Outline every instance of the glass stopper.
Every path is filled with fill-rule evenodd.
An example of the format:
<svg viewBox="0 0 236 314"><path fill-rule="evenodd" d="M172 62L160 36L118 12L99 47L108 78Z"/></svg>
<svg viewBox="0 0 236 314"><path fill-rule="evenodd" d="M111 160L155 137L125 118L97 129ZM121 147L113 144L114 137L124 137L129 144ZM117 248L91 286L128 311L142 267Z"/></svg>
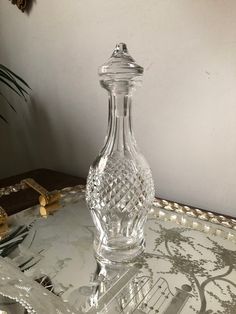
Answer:
<svg viewBox="0 0 236 314"><path fill-rule="evenodd" d="M118 44L117 44L109 60L100 67L98 72L101 78L101 81L104 82L111 80L117 81L124 80L133 80L133 79L141 77L143 73L143 67L142 67L136 63L129 53L127 47L125 43L120 43Z"/></svg>

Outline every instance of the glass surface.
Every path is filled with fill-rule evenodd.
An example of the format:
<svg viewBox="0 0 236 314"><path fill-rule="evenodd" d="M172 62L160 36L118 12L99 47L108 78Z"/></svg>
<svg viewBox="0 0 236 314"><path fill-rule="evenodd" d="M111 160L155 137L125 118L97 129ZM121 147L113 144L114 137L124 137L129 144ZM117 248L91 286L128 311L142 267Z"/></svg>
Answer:
<svg viewBox="0 0 236 314"><path fill-rule="evenodd" d="M21 311L20 304L31 309L27 313L50 314L68 313L107 314L122 313L126 314L155 313L165 314L228 313L235 314L236 296L236 221L232 220L234 228L230 228L225 225L226 220L222 220L222 224L209 222L211 218L193 218L193 213L200 210L162 200L155 201L149 214L145 227L146 243L146 252L140 256L132 263L115 263L109 264L97 261L93 257L93 238L95 230L91 217L87 208L82 189L68 191L63 207L46 219L40 216L38 207L31 208L10 217L9 225L16 228L23 225L27 226L28 234L12 251L7 250L7 257L0 259L0 295L8 298L0 298L0 310L16 314ZM9 248L13 241L19 241L19 234L13 231L14 235L1 241L1 247ZM188 209L187 214L182 211ZM218 219L223 216L214 217Z"/></svg>
<svg viewBox="0 0 236 314"><path fill-rule="evenodd" d="M133 59L129 54L124 43L117 45L110 59L99 69L100 81L101 85L108 91L109 99L109 106L108 129L104 147L90 168L87 183L87 189L86 198L97 230L94 241L94 247L98 259L109 262L128 262L133 260L137 256L143 252L145 244L144 235L144 225L146 221L147 215L154 198L154 186L150 169L144 157L139 151L133 134L131 120L132 93L135 87L140 83L143 72L143 68L135 63Z"/></svg>
<svg viewBox="0 0 236 314"><path fill-rule="evenodd" d="M9 298L0 296L0 314L28 314L28 312L21 304L17 303Z"/></svg>

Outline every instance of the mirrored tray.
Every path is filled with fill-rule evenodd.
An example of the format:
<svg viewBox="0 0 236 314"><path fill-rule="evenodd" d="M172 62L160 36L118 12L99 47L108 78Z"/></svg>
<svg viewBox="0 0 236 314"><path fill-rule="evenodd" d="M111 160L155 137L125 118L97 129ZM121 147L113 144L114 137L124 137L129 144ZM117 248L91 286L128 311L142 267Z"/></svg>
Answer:
<svg viewBox="0 0 236 314"><path fill-rule="evenodd" d="M235 221L214 214L163 200L156 200L150 213L146 227L146 251L134 264L118 265L106 265L99 263L94 259L92 246L94 227L84 199L84 185L62 190L62 207L52 215L42 219L37 206L10 217L10 221L12 233L0 242L0 247L3 257L0 261L0 295L9 297L1 300L0 311L17 314L24 313L109 313L113 314L120 313L161 313L165 314L220 313L236 314L236 225ZM16 303L21 303L22 308L16 308Z"/></svg>

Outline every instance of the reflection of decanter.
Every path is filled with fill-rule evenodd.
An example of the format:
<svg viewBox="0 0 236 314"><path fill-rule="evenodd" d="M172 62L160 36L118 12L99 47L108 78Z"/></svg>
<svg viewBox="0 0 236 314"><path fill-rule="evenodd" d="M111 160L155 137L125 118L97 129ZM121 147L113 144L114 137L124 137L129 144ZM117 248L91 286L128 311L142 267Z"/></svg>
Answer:
<svg viewBox="0 0 236 314"><path fill-rule="evenodd" d="M90 289L91 293L86 302L78 308L84 313L99 313L103 314L112 313L122 313L131 314L136 309L138 305L151 288L151 277L139 273L142 266L140 263L124 264L105 264L98 262L97 264L97 268L90 284ZM86 294L89 289L89 286L84 286L79 289L79 299L81 299L81 295ZM141 313L140 311L134 313Z"/></svg>
<svg viewBox="0 0 236 314"><path fill-rule="evenodd" d="M74 306L83 313L92 314L114 314L118 313L131 314L153 314L157 313L164 314L182 313L183 308L187 302L191 295L192 287L184 283L181 288L175 287L172 294L168 281L157 272L153 272L145 258L139 258L136 263L111 264L103 263L98 261L96 271L91 277L91 281L88 286L83 286L74 292L75 301Z"/></svg>
<svg viewBox="0 0 236 314"><path fill-rule="evenodd" d="M99 72L101 85L109 92L109 112L108 131L104 147L90 168L87 183L87 189L86 198L97 230L94 242L94 246L96 254L99 259L111 262L125 262L130 261L143 252L145 243L144 238L144 225L148 211L152 203L154 196L154 187L150 168L142 155L138 150L131 126L131 103L132 93L135 87L141 80L143 72L143 68L137 65L129 54L124 43L117 45L110 59L105 64L100 67Z"/></svg>

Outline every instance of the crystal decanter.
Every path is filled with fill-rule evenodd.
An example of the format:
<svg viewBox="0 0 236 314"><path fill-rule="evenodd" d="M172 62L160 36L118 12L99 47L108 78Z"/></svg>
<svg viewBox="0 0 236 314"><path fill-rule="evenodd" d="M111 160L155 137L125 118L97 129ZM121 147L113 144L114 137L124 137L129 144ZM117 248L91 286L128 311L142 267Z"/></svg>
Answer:
<svg viewBox="0 0 236 314"><path fill-rule="evenodd" d="M143 252L145 246L144 231L144 225L146 221L147 215L154 198L154 186L151 171L144 157L139 151L132 131L131 118L132 94L135 88L141 81L143 73L143 68L135 63L134 59L129 54L125 43L120 43L116 47L110 59L99 68L100 84L108 91L109 101L108 129L104 147L91 166L89 172L87 180L86 200L91 212L96 229L94 241L94 246L96 257L101 260L108 263L117 262L128 262L132 261Z"/></svg>

